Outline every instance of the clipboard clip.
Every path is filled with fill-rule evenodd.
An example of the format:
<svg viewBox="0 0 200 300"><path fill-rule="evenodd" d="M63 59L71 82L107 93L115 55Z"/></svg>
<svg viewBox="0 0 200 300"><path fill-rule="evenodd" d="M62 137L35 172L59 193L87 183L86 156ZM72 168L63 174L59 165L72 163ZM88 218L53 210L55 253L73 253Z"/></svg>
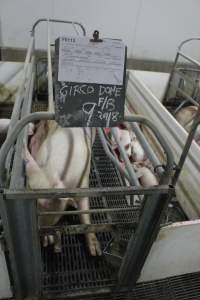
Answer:
<svg viewBox="0 0 200 300"><path fill-rule="evenodd" d="M90 42L103 42L103 40L101 39L99 39L99 31L97 30L96 29L93 33L93 39L90 39Z"/></svg>

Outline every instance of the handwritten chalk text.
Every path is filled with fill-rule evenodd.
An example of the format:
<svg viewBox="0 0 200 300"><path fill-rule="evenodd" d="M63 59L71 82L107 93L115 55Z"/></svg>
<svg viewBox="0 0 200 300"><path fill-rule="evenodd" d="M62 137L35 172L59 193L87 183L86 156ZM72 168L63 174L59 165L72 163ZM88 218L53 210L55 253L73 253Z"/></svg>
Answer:
<svg viewBox="0 0 200 300"><path fill-rule="evenodd" d="M89 95L93 94L95 90L93 86L91 85L81 84L83 85L67 85L63 86L60 90L60 95L63 96L74 96L74 97L78 95Z"/></svg>

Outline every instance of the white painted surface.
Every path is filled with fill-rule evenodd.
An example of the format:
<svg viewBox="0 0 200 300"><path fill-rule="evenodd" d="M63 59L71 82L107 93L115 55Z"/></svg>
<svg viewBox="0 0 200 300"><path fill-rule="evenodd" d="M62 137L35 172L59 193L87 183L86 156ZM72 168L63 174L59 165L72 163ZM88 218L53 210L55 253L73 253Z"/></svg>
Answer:
<svg viewBox="0 0 200 300"><path fill-rule="evenodd" d="M164 227L161 229L159 234L156 240L153 245L142 270L141 275L139 279L140 282L148 281L165 278L173 276L196 272L200 270L200 234L199 236L200 228L200 222L199 220L195 222L190 222L174 223L173 225Z"/></svg>
<svg viewBox="0 0 200 300"><path fill-rule="evenodd" d="M155 72L145 71L135 71L134 73L136 77L146 85L151 91L160 101L163 99L164 95L166 89L170 74L168 73Z"/></svg>
<svg viewBox="0 0 200 300"><path fill-rule="evenodd" d="M128 102L137 113L145 116L151 120L156 125L160 132L166 139L174 155L175 162L177 163L179 159L187 137L187 132L182 127L164 107L156 96L138 76L138 71L131 71L130 78L127 89L127 98ZM200 147L194 142L193 142L190 149L189 154L182 171L176 189L177 196L184 210L190 219L195 219L200 217L200 188L199 190L200 182Z"/></svg>
<svg viewBox="0 0 200 300"><path fill-rule="evenodd" d="M82 22L85 26L89 35L96 29L100 30L103 36L107 37L120 38L128 45L128 56L136 58L143 58L173 60L179 43L186 38L199 35L200 18L199 20L200 0L176 0L172 1L160 0L153 0L149 1L141 0L83 0L33 0L0 0L0 16L3 46L26 47L28 43L29 32L34 21L39 18L44 17L49 17L62 18ZM39 46L45 46L44 31L39 38ZM73 32L65 29L63 33Z"/></svg>
<svg viewBox="0 0 200 300"><path fill-rule="evenodd" d="M12 293L11 291L9 278L6 263L4 253L1 246L1 242L0 245L0 299L2 299L12 297Z"/></svg>

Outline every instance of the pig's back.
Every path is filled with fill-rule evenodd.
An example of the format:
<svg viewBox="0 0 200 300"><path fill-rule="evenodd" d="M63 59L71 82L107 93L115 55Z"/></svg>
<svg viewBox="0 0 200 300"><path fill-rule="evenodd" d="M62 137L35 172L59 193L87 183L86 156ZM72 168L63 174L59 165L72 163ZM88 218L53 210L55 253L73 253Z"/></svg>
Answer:
<svg viewBox="0 0 200 300"><path fill-rule="evenodd" d="M89 162L90 157L89 152L89 148L87 142L87 136L82 128L64 128L58 127L52 132L50 131L41 146L36 156L36 160L38 164L42 167L46 174L51 179L58 176L64 183L66 187L73 188L78 186L83 176Z"/></svg>

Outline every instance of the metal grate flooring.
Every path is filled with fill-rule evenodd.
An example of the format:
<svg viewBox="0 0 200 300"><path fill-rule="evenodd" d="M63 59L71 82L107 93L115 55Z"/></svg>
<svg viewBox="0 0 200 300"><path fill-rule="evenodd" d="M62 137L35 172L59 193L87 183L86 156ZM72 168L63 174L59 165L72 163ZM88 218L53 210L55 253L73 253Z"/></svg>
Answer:
<svg viewBox="0 0 200 300"><path fill-rule="evenodd" d="M103 256L95 258L90 256L87 251L83 235L68 235L62 234L62 254L57 254L53 253L52 249L42 249L43 267L43 291L48 294L51 293L55 296L58 292L61 293L77 291L79 289L86 289L101 288L113 286L116 281L116 271L108 264ZM93 149L91 175L90 173L90 186L116 186L123 185L123 182L119 174L110 161L105 155L98 139L97 138ZM131 222L136 225L139 217L139 210L133 210L135 211L125 212L99 213L92 216L92 223L111 223L120 222L121 226L118 232L125 238L129 238L132 231L129 226ZM110 196L108 197L94 197L90 199L90 204L91 208L120 207L127 207L127 202L126 197ZM97 236L101 244L103 250L112 237L111 233L98 233ZM66 224L75 224L79 223L79 219L75 215L67 219L65 217L61 224L60 223L61 229Z"/></svg>
<svg viewBox="0 0 200 300"><path fill-rule="evenodd" d="M50 249L42 249L43 267L43 294L44 298L54 299L57 298L64 299L76 296L77 299L104 300L164 300L173 300L200 299L200 273L189 274L151 282L137 284L132 293L117 293L107 294L105 288L113 288L116 283L116 270L111 267L102 256L96 258L89 256L87 252L83 235L68 235L62 234L62 254L56 254ZM90 176L90 186L110 186L123 185L124 183L118 172L106 156L97 138L93 149L92 164L92 168ZM131 221L137 223L139 216L139 210L127 213L120 212L109 214L97 214L92 219L92 223L106 223L108 220L124 222L123 237L129 238L131 232L130 227L124 226ZM103 198L95 197L90 199L90 204L92 208L109 207L124 207L128 205L125 197L112 196ZM112 236L110 233L99 233L97 235L103 249ZM67 219L62 220L61 227L67 224L79 223L78 217L72 217ZM97 292L102 292L103 294L97 296ZM86 293L88 292L88 296L82 296Z"/></svg>

